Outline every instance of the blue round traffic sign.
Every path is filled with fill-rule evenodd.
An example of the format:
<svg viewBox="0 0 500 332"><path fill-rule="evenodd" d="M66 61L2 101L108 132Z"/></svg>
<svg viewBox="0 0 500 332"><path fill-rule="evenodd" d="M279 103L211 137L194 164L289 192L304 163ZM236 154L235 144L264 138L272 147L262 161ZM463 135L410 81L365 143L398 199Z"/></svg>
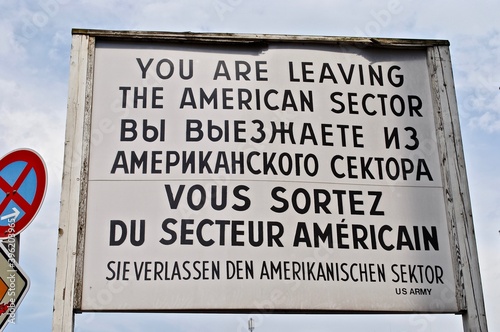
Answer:
<svg viewBox="0 0 500 332"><path fill-rule="evenodd" d="M47 179L47 174L45 165L41 157L34 151L26 149L12 151L0 160L0 240L17 235L29 225L37 213L43 201L46 189Z"/></svg>

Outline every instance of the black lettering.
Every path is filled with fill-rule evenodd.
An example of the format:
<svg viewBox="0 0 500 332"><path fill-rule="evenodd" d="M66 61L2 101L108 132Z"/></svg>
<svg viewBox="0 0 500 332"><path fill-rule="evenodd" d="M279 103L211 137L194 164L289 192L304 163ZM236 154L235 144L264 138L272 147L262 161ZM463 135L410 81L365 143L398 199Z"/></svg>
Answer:
<svg viewBox="0 0 500 332"><path fill-rule="evenodd" d="M287 200L279 196L278 197L278 193L283 193L287 190L286 189L282 187L276 187L272 189L271 194L272 198L277 201L282 203L282 207L276 207L274 204L271 208L272 211L277 213L281 213L285 212L288 208L289 204Z"/></svg>
<svg viewBox="0 0 500 332"><path fill-rule="evenodd" d="M174 198L173 193L170 184L166 184L165 187L166 192L169 203L169 205L171 209L177 209L184 189L186 185L180 185L178 189Z"/></svg>
<svg viewBox="0 0 500 332"><path fill-rule="evenodd" d="M143 79L147 78L146 77L146 74L148 69L152 63L154 59L152 58L150 58L145 66L144 65L141 58L136 58L137 61L141 70L142 78Z"/></svg>
<svg viewBox="0 0 500 332"><path fill-rule="evenodd" d="M247 186L243 185L239 185L234 188L233 193L234 197L242 201L242 205L233 204L232 208L236 211L244 211L248 210L249 207L250 209L251 202L249 198L241 193L243 191L247 192L250 188Z"/></svg>
<svg viewBox="0 0 500 332"><path fill-rule="evenodd" d="M110 220L110 236L109 245L112 246L118 246L124 243L127 235L127 227L125 223L123 221L119 220ZM117 240L117 227L121 228L120 229L120 236Z"/></svg>
<svg viewBox="0 0 500 332"><path fill-rule="evenodd" d="M177 239L177 235L175 231L169 228L170 224L174 225L178 222L175 219L171 218L166 218L162 223L162 228L164 232L170 235L170 239L167 239L163 238L158 241L164 245L170 245L174 243Z"/></svg>

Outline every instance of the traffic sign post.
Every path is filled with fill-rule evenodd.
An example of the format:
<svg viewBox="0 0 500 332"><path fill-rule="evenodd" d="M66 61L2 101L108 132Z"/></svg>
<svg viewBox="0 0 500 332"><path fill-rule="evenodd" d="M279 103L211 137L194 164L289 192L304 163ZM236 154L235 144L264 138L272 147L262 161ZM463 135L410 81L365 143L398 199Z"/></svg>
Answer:
<svg viewBox="0 0 500 332"><path fill-rule="evenodd" d="M10 323L14 323L16 319L16 311L27 292L30 285L30 281L28 277L20 267L15 259L14 254L11 250L8 244L6 249L4 245L0 245L0 331L3 331L6 326Z"/></svg>
<svg viewBox="0 0 500 332"><path fill-rule="evenodd" d="M3 243L0 247L0 331L4 330L5 326L15 321L17 308L27 292L30 284L29 279L18 264L19 256L20 233L29 225L36 215L43 201L46 190L47 174L45 165L41 157L34 151L27 149L22 149L10 152L0 160L0 239Z"/></svg>

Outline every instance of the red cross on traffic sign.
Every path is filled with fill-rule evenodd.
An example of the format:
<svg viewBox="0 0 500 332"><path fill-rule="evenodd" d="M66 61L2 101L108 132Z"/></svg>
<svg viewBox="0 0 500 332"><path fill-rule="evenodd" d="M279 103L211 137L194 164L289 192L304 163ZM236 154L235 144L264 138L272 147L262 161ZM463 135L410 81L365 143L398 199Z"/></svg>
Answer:
<svg viewBox="0 0 500 332"><path fill-rule="evenodd" d="M27 149L23 149L10 152L0 160L0 239L4 239L18 234L28 226L38 212L44 197L46 189L47 175L45 165L41 157L34 151Z"/></svg>

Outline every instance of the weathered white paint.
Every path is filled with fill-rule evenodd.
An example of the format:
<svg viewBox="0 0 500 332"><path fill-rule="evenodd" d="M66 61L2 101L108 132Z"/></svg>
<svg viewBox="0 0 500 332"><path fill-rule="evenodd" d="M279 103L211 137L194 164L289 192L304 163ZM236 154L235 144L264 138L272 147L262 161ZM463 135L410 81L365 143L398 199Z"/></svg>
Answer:
<svg viewBox="0 0 500 332"><path fill-rule="evenodd" d="M461 134L451 63L449 48L444 46L436 46L428 49L429 66L432 79L436 111L435 112L439 143L441 150L441 160L443 164L445 185L447 198L447 209L450 231L450 240L454 257L457 278L459 282L457 286L457 296L461 306L464 328L465 332L487 332L487 325L476 243L475 239L472 213Z"/></svg>
<svg viewBox="0 0 500 332"><path fill-rule="evenodd" d="M53 331L72 331L74 324L74 306L77 239L84 230L78 230L78 225L80 205L80 192L83 184L81 180L82 172L82 164L84 149L84 119L86 103L86 96L89 87L87 83L88 71L89 45L90 36L85 35L73 35L70 68L70 77L66 131L65 152L62 187L58 246L54 302Z"/></svg>

